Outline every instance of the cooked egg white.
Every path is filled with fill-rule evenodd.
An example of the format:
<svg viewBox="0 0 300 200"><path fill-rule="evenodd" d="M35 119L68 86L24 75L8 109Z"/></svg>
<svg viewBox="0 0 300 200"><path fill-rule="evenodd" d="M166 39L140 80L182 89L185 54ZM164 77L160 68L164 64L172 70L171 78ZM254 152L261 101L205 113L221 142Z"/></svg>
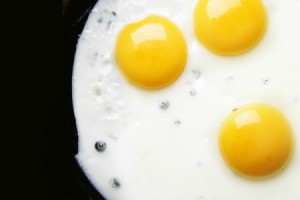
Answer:
<svg viewBox="0 0 300 200"><path fill-rule="evenodd" d="M202 41L211 41L213 35L205 33L206 39L197 35L195 20L198 0L100 0L92 11L78 42L73 71L73 102L79 139L77 159L83 170L96 189L109 200L278 200L295 200L300 199L299 187L300 183L300 62L299 56L300 48L300 0L264 0L260 2L265 8L265 27L247 48L231 51L223 47L224 54ZM270 177L256 180L240 173L244 170L252 172L254 168L236 168L230 164L232 152L226 153L222 148L222 131L240 112L256 109L256 105L266 105L278 110L278 119L284 116L289 128L291 137L291 154L285 154L288 162L283 164L284 169ZM129 77L122 69L116 50L120 35L128 25L140 23L150 16L156 16L170 22L178 31L177 35L182 42L181 49L173 49L180 52L186 47L186 53L180 53L173 58L184 63L171 79L163 77L156 88L142 87L149 73L142 73L142 84ZM227 7L218 9L223 12L238 1L231 0ZM225 0L214 0L212 4L221 3ZM161 59L167 64L173 60ZM124 56L125 63L132 62ZM231 35L221 35L225 39ZM251 157L256 158L254 154L249 153ZM271 151L274 146L270 145ZM234 163L240 162L235 159Z"/></svg>

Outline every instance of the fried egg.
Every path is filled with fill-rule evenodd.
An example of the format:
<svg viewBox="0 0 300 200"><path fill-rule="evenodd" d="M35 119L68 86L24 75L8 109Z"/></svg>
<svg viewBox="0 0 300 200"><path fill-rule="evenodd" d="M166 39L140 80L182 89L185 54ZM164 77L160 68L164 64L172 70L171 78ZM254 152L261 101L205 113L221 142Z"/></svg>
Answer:
<svg viewBox="0 0 300 200"><path fill-rule="evenodd" d="M82 169L96 189L108 200L265 200L295 200L300 199L299 187L300 183L300 56L300 0L188 0L101 0L94 7L78 41L73 70L73 104L78 132L78 153L76 157Z"/></svg>

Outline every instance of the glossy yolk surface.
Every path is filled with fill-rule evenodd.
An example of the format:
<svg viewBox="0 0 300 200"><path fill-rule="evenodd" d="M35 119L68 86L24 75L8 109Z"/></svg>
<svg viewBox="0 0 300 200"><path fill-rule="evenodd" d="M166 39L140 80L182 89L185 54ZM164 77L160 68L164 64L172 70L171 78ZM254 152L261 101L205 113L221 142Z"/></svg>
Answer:
<svg viewBox="0 0 300 200"><path fill-rule="evenodd" d="M115 55L117 64L127 79L134 84L145 89L159 89L168 86L177 79L182 72L184 70L187 58L187 47L183 36L177 27L170 21L165 18L157 16L148 16L148 17L136 23L127 25L121 32L118 37L115 50Z"/></svg>
<svg viewBox="0 0 300 200"><path fill-rule="evenodd" d="M235 55L244 53L255 46L260 40L265 32L267 21L266 12L261 0L199 0L194 12L194 23L195 33L199 41L207 48L214 53L222 55Z"/></svg>
<svg viewBox="0 0 300 200"><path fill-rule="evenodd" d="M277 173L285 167L291 157L293 149L293 135L288 122L285 118L279 111L272 107L264 104L254 104L245 106L239 108L226 118L222 126L219 141L219 146L224 159L233 170L242 176L253 179L260 179L269 177Z"/></svg>

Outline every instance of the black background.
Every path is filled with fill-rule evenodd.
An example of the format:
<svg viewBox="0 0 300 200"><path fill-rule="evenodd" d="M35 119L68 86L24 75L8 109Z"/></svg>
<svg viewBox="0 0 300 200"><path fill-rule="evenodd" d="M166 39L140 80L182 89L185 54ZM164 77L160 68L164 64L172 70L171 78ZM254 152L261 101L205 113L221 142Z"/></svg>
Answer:
<svg viewBox="0 0 300 200"><path fill-rule="evenodd" d="M97 0L83 0L53 1L1 1L1 84L1 186L1 199L6 200L22 199L57 200L103 200L90 184L79 168L74 158L77 148L76 127L73 114L71 92L71 81L73 58L78 37L82 29L88 13Z"/></svg>

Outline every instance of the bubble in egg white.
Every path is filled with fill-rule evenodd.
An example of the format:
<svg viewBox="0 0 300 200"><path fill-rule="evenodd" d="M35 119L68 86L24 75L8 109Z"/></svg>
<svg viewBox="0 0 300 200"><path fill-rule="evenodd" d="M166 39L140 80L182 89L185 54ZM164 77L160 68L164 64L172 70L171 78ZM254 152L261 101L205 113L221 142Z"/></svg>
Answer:
<svg viewBox="0 0 300 200"><path fill-rule="evenodd" d="M169 101L165 100L162 100L160 103L159 107L164 110L168 109L168 108L170 105Z"/></svg>
<svg viewBox="0 0 300 200"><path fill-rule="evenodd" d="M106 143L102 141L97 141L95 144L95 146L96 150L100 152L104 152L106 148Z"/></svg>

